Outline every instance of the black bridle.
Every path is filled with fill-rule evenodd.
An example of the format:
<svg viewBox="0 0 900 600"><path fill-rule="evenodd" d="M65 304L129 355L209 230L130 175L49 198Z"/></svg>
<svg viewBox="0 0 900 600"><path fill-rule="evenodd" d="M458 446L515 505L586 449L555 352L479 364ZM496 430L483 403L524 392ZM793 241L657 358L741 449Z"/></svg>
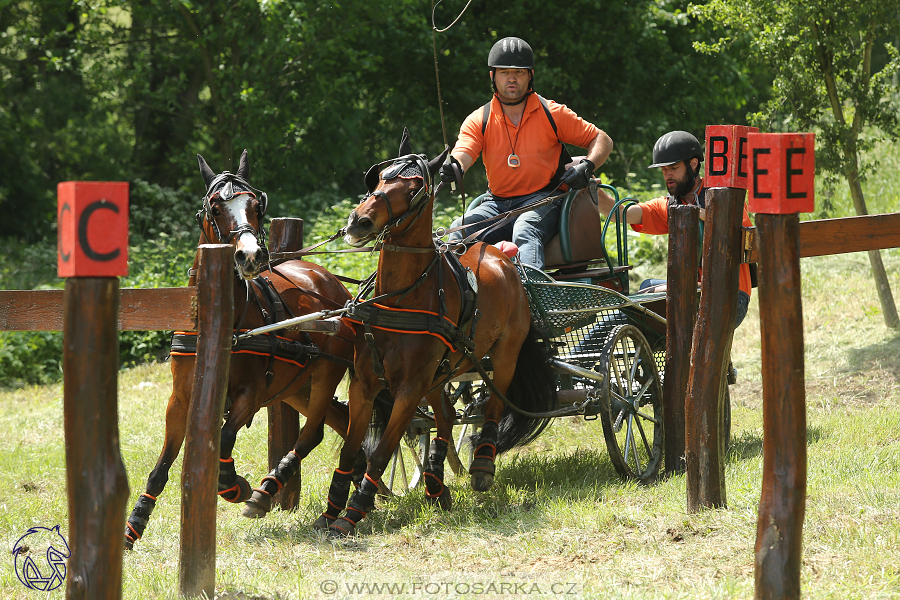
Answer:
<svg viewBox="0 0 900 600"><path fill-rule="evenodd" d="M388 221L379 233L373 233L357 241L361 245L373 239L380 241L387 237L390 230L404 223L407 219L412 218L411 225L421 216L432 194L433 180L427 161L424 156L416 154L410 154L376 164L369 168L365 176L365 180L368 192L361 202L367 201L371 197L379 198L385 203L388 213ZM417 189L410 191L411 197L407 209L399 215L395 216L388 197L383 191L375 189L381 180L388 181L398 177L406 179L417 178L423 179L424 185Z"/></svg>
<svg viewBox="0 0 900 600"><path fill-rule="evenodd" d="M262 219L267 209L267 194L251 186L246 180L235 174L225 171L211 181L203 198L202 208L195 214L199 227L204 233L203 224L204 218L210 225L216 237L224 243L229 244L235 238L247 232L252 233L260 247L268 254L265 230L262 223ZM219 198L225 202L238 195L248 194L255 199L259 198L259 230L248 223L239 226L234 230L230 231L227 236L223 235L213 215L211 203L214 199ZM235 192L235 185L246 189Z"/></svg>

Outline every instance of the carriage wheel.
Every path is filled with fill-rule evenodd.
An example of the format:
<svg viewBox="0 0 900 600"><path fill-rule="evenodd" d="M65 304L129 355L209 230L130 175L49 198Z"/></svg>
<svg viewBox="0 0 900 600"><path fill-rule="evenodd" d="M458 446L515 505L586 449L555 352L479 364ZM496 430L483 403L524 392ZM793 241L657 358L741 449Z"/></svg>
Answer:
<svg viewBox="0 0 900 600"><path fill-rule="evenodd" d="M622 325L612 330L604 346L598 370L606 376L602 386L601 417L608 451L614 467L621 476L647 482L655 478L660 468L663 444L662 397L662 387L651 347L640 330L631 325Z"/></svg>

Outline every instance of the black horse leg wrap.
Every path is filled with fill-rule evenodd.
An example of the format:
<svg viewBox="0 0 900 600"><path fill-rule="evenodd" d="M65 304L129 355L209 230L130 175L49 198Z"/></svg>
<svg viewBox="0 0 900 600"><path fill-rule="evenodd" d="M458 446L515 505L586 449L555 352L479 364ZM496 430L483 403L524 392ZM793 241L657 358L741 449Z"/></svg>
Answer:
<svg viewBox="0 0 900 600"><path fill-rule="evenodd" d="M432 441L424 476L425 474L426 494L431 497L438 496L444 491L443 477L444 475L444 464L448 449L448 442L441 438L436 438Z"/></svg>
<svg viewBox="0 0 900 600"><path fill-rule="evenodd" d="M218 492L222 492L234 486L237 477L233 459L221 459L220 457L218 484Z"/></svg>
<svg viewBox="0 0 900 600"><path fill-rule="evenodd" d="M258 489L272 496L279 492L284 486L294 475L298 473L300 465L300 458L291 450L263 480Z"/></svg>
<svg viewBox="0 0 900 600"><path fill-rule="evenodd" d="M329 489L327 506L324 512L325 517L331 521L337 518L344 509L347 503L351 482L352 472L345 472L335 469Z"/></svg>
<svg viewBox="0 0 900 600"><path fill-rule="evenodd" d="M475 452L475 456L488 458L493 460L496 455L496 445L499 435L499 426L497 422L492 420L484 421Z"/></svg>
<svg viewBox="0 0 900 600"><path fill-rule="evenodd" d="M375 496L378 489L377 485L367 474L363 479L358 489L354 492L348 505L345 518L350 521L355 525L370 511L374 508L375 500Z"/></svg>
<svg viewBox="0 0 900 600"><path fill-rule="evenodd" d="M156 499L146 494L142 494L139 498L126 523L126 543L129 547L142 537L144 531L156 503Z"/></svg>

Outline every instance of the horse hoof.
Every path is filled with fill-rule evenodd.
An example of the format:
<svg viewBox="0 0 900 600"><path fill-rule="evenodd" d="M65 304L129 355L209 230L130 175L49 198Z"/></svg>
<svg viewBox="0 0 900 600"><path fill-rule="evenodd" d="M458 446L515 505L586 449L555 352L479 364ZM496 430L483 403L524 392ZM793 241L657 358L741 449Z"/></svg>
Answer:
<svg viewBox="0 0 900 600"><path fill-rule="evenodd" d="M452 506L452 496L449 488L445 487L439 495L435 496L426 496L426 501L431 504L436 506L442 510L447 511L451 510Z"/></svg>
<svg viewBox="0 0 900 600"><path fill-rule="evenodd" d="M245 504L241 511L241 515L247 518L261 518L266 516L271 510L272 498L264 492L254 490L251 497L245 501Z"/></svg>
<svg viewBox="0 0 900 600"><path fill-rule="evenodd" d="M219 492L221 498L231 503L238 503L247 501L251 496L252 491L250 486L246 479L237 475L234 486L226 490Z"/></svg>
<svg viewBox="0 0 900 600"><path fill-rule="evenodd" d="M354 533L356 524L342 516L329 526L328 531L328 537L332 539L346 538L349 537Z"/></svg>
<svg viewBox="0 0 900 600"><path fill-rule="evenodd" d="M474 491L488 491L491 487L493 483L495 470L495 464L492 459L484 457L475 457L473 460L469 470L471 478L471 486Z"/></svg>
<svg viewBox="0 0 900 600"><path fill-rule="evenodd" d="M471 475L471 486L474 491L485 492L489 490L493 485L494 475L482 472L477 472L472 474Z"/></svg>
<svg viewBox="0 0 900 600"><path fill-rule="evenodd" d="M316 519L312 525L313 529L320 531L328 531L330 526L334 521L334 519L329 519L323 514Z"/></svg>
<svg viewBox="0 0 900 600"><path fill-rule="evenodd" d="M130 551L133 550L133 541L126 537L125 540L125 546L124 546L126 551Z"/></svg>

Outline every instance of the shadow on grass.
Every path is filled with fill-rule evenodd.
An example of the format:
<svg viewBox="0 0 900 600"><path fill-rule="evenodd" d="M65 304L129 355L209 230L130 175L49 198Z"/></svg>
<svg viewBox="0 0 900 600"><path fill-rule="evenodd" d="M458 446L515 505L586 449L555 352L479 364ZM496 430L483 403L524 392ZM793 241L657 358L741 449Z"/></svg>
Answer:
<svg viewBox="0 0 900 600"><path fill-rule="evenodd" d="M866 371L874 369L884 370L891 373L898 382L900 382L900 333L892 338L880 343L874 344L861 348L853 348L848 351L848 362L851 371Z"/></svg>
<svg viewBox="0 0 900 600"><path fill-rule="evenodd" d="M494 486L487 492L472 492L468 476L452 482L450 486L454 507L449 511L443 511L429 504L421 486L401 496L378 499L376 506L357 527L357 536L346 540L335 540L344 550L365 551L371 542L384 543L370 538L382 535L415 536L432 534L439 531L472 529L489 531L494 534L508 533L512 535L525 530L545 527L550 514L561 504L584 502L602 502L607 488L626 484L618 477L605 451L578 451L564 455L519 455L499 462ZM315 517L313 505L307 504L286 523L277 511L267 518L276 517L267 523L261 522L245 539L249 543L327 544L333 542L311 528L310 523Z"/></svg>
<svg viewBox="0 0 900 600"><path fill-rule="evenodd" d="M763 452L763 437L756 432L748 431L744 431L739 437L733 438L729 447L726 453L726 463L735 463L761 456ZM822 427L815 425L808 425L806 430L807 444L814 444L828 437L828 433Z"/></svg>

